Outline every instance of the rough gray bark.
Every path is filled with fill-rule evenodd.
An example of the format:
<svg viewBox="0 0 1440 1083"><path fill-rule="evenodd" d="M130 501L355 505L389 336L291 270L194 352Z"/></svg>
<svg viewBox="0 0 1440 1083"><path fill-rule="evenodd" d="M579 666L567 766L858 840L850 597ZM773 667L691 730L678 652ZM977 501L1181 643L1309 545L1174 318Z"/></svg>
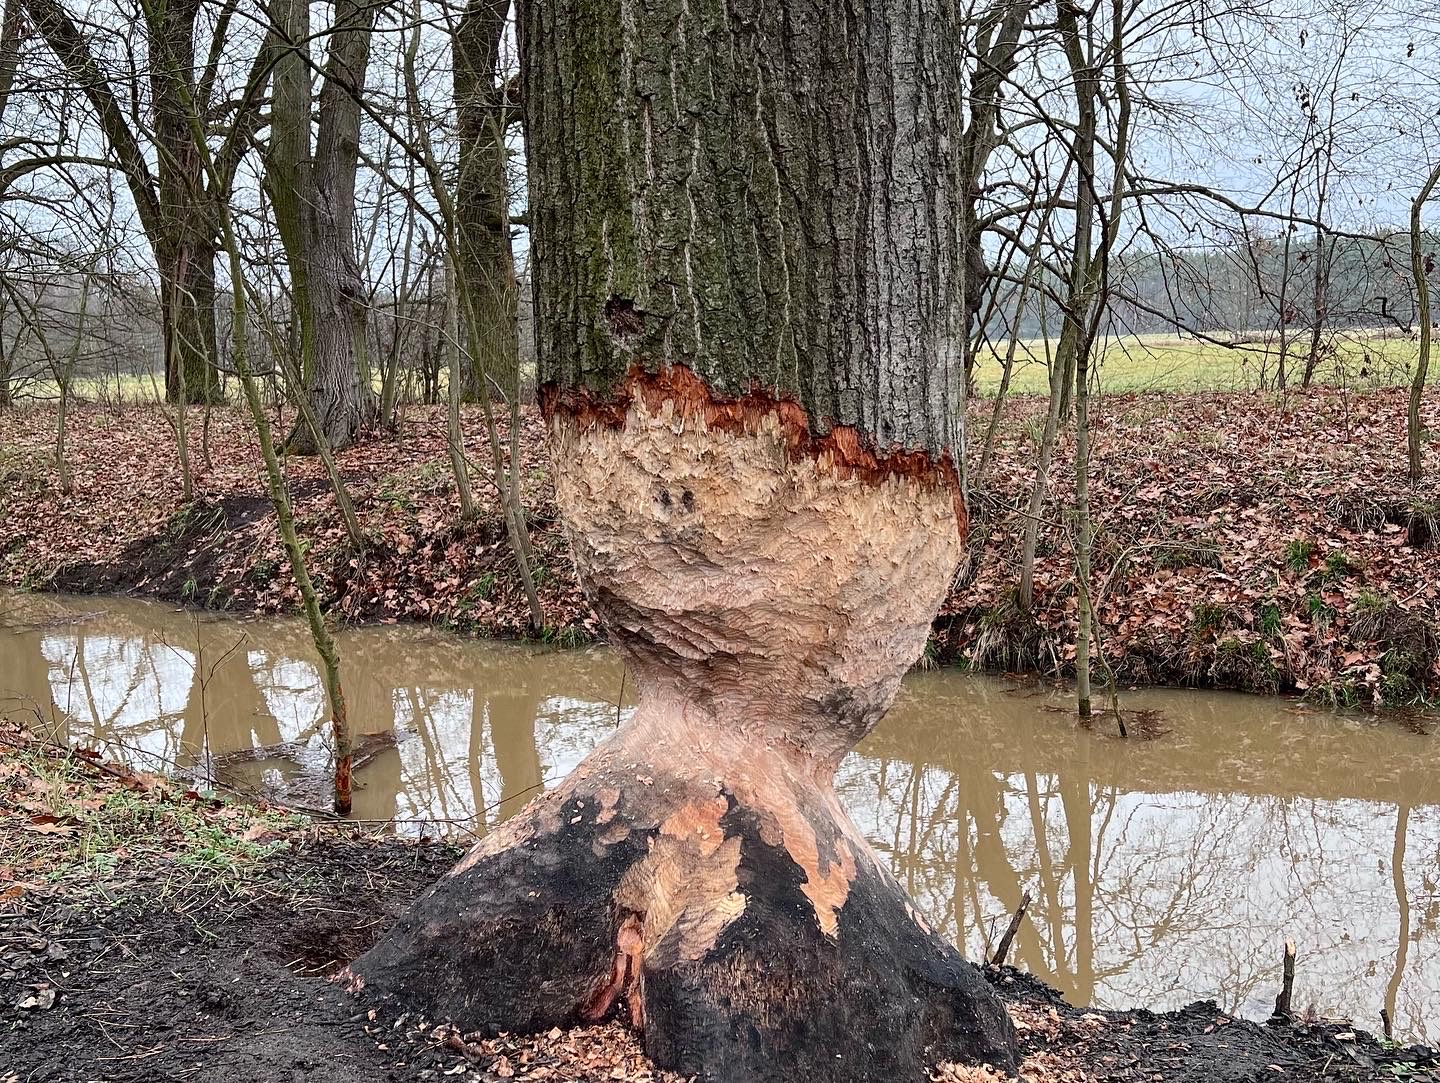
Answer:
<svg viewBox="0 0 1440 1083"><path fill-rule="evenodd" d="M505 136L508 127L520 117L498 80L500 51L510 0L469 0L453 36L453 80L457 117L459 164L454 203L458 261L464 302L475 310L474 324L481 330L472 349L466 383L469 397L493 393L485 384L487 377L513 402L519 395L517 292L510 229Z"/></svg>
<svg viewBox="0 0 1440 1083"><path fill-rule="evenodd" d="M877 443L937 451L952 444L948 420L958 399L964 318L959 287L967 259L954 204L964 76L958 13L931 0L873 0L848 7L821 2L604 4L581 0L529 3L523 28L522 53L541 381L608 397L633 362L651 371L665 362L684 362L720 394L743 394L753 382L795 395L816 421L855 426Z"/></svg>
<svg viewBox="0 0 1440 1083"><path fill-rule="evenodd" d="M355 192L361 109L358 96L363 88L377 6L344 0L335 8L335 23L317 102L316 136L312 153L310 138L312 86L308 59L292 49L276 64L272 139L267 155L266 180L289 265L305 389L324 437L332 451L352 444L370 409L372 397L364 354L365 309L359 268L355 253ZM272 6L272 19L290 42L308 40L309 6L299 0L280 0ZM301 455L318 452L310 427L297 425L287 441L290 450Z"/></svg>
<svg viewBox="0 0 1440 1083"><path fill-rule="evenodd" d="M161 280L174 284L171 290L162 290L162 305L172 308L167 317L174 328L174 351L167 351L166 388L169 401L208 402L217 394L214 260L218 249L213 211L206 203L206 188L188 117L189 105L175 85L171 73L196 70L195 33L201 0L170 0L147 10L147 42L152 54L149 79L154 112L159 231L155 255L161 266Z"/></svg>

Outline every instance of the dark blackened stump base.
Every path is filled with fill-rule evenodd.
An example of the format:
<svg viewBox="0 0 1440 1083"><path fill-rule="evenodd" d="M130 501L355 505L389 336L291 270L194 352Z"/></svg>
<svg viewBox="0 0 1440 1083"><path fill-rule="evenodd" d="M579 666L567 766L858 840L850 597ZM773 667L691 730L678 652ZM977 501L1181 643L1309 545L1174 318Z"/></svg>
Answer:
<svg viewBox="0 0 1440 1083"><path fill-rule="evenodd" d="M923 1068L942 1062L985 1063L1013 1072L1013 1032L1005 1011L978 970L918 920L899 885L853 837L850 825L815 823L816 835L854 856L818 863L821 882L839 885L854 862L839 910L825 910L835 931L825 933L806 887L811 875L781 846L766 840L774 815L747 808L725 785L698 792L693 782L657 777L648 785L608 769L566 792L549 795L500 831L528 837L499 852L488 852L444 878L352 970L367 997L473 1030L525 1032L595 1020L618 1010L643 1032L646 1052L657 1065L715 1082L829 1080L851 1082L925 1079ZM811 810L826 803L811 793Z"/></svg>
<svg viewBox="0 0 1440 1083"><path fill-rule="evenodd" d="M469 1029L535 1031L625 1012L657 1065L716 1083L920 1081L939 1062L988 1063L1013 1073L1015 1039L1007 1014L981 974L926 925L839 804L831 786L836 765L888 709L905 669L918 657L960 556L962 526L948 479L912 456L904 469L869 458L838 429L821 446L803 444L806 426L793 407L751 401L719 408L701 393L689 396L671 386L635 385L630 402L605 421L554 412L550 428L556 487L581 578L639 690L636 713L565 781L481 841L346 977L363 995Z"/></svg>

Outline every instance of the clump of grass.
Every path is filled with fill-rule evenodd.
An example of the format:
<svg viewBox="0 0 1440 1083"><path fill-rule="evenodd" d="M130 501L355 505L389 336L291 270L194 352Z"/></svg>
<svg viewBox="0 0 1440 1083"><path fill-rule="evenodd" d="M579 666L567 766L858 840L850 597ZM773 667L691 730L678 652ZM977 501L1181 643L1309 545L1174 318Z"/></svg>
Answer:
<svg viewBox="0 0 1440 1083"><path fill-rule="evenodd" d="M1044 427L1044 419L1033 417L1027 417L1020 422L1020 431L1023 437L1034 447L1038 448L1043 441Z"/></svg>
<svg viewBox="0 0 1440 1083"><path fill-rule="evenodd" d="M1156 567L1172 569L1186 567L1221 568L1222 564L1220 546L1214 539L1202 537L1157 546L1153 551L1153 559Z"/></svg>
<svg viewBox="0 0 1440 1083"><path fill-rule="evenodd" d="M1276 637L1280 634L1282 627L1281 611L1278 603L1272 600L1267 600L1261 604L1258 611L1257 626L1262 636L1268 639Z"/></svg>
<svg viewBox="0 0 1440 1083"><path fill-rule="evenodd" d="M493 597L497 582L497 575L493 570L477 577L459 604L462 610L472 607L477 601L488 601Z"/></svg>
<svg viewBox="0 0 1440 1083"><path fill-rule="evenodd" d="M1313 686L1306 692L1305 699L1331 710L1346 710L1358 708L1365 700L1360 683L1351 678L1337 677Z"/></svg>
<svg viewBox="0 0 1440 1083"><path fill-rule="evenodd" d="M441 461L432 459L385 475L378 480L375 492L375 499L403 513L414 514L420 506L416 496L423 493L439 491L449 484L446 469Z"/></svg>
<svg viewBox="0 0 1440 1083"><path fill-rule="evenodd" d="M399 511L406 513L415 513L417 506L415 500L396 485L389 479L385 479L377 489L376 496L377 500Z"/></svg>
<svg viewBox="0 0 1440 1083"><path fill-rule="evenodd" d="M198 539L205 541L212 540L226 528L226 513L220 505L198 500L182 507L169 517L162 531L162 544L173 546L183 543L192 544Z"/></svg>
<svg viewBox="0 0 1440 1083"><path fill-rule="evenodd" d="M1212 675L1217 685L1264 694L1278 694L1282 674L1272 658L1269 647L1262 641L1228 636L1217 643Z"/></svg>
<svg viewBox="0 0 1440 1083"><path fill-rule="evenodd" d="M1306 613L1310 618L1317 631L1323 634L1331 627L1337 612L1333 606L1326 602L1321 595L1311 590L1305 596L1303 604Z"/></svg>
<svg viewBox="0 0 1440 1083"><path fill-rule="evenodd" d="M1331 550L1326 556L1324 565L1323 580L1330 581L1347 578L1357 570L1357 566L1346 553L1340 550Z"/></svg>
<svg viewBox="0 0 1440 1083"><path fill-rule="evenodd" d="M277 560L269 558L260 558L253 562L245 573L244 578L256 586L264 586L273 581L280 571L280 565Z"/></svg>
<svg viewBox="0 0 1440 1083"><path fill-rule="evenodd" d="M33 738L27 731L14 726L5 732L5 755L13 766L8 785L23 788L32 830L0 834L0 863L16 871L16 878L59 883L82 895L98 886L111 893L104 879L122 874L122 866L147 872L147 889L161 894L194 884L196 869L207 874L207 883L220 886L251 879L266 859L289 846L288 836L310 824L306 817L243 805L227 805L185 790L185 784L133 773L112 765L100 768L93 759Z"/></svg>
<svg viewBox="0 0 1440 1083"><path fill-rule="evenodd" d="M1057 655L1052 641L1031 613L1019 604L1018 592L1013 588L1004 592L995 606L981 617L970 661L973 668L1024 671L1055 667Z"/></svg>
<svg viewBox="0 0 1440 1083"><path fill-rule="evenodd" d="M1397 525L1402 526L1406 531L1408 545L1417 548L1431 548L1440 546L1440 503L1415 497L1401 506L1390 520Z"/></svg>
<svg viewBox="0 0 1440 1083"><path fill-rule="evenodd" d="M1234 613L1232 607L1212 602L1201 602L1192 607L1191 616L1191 634L1197 639L1203 638L1206 634L1218 632L1233 625Z"/></svg>
<svg viewBox="0 0 1440 1083"><path fill-rule="evenodd" d="M1386 619L1394 603L1389 596L1367 589L1362 591L1348 607L1348 614L1353 632L1359 639L1376 640L1382 637Z"/></svg>
<svg viewBox="0 0 1440 1083"><path fill-rule="evenodd" d="M1433 662L1440 649L1440 631L1423 618L1399 606L1393 598L1368 590L1361 593L1347 610L1351 632L1356 639L1375 643L1380 649L1378 660L1382 676L1376 693L1385 706L1425 705L1432 699L1429 684Z"/></svg>
<svg viewBox="0 0 1440 1083"><path fill-rule="evenodd" d="M2 447L0 451L0 496L13 495L42 490L53 468L47 458L40 452L14 447Z"/></svg>
<svg viewBox="0 0 1440 1083"><path fill-rule="evenodd" d="M568 625L561 627L547 626L542 632L540 637L542 641L563 649L578 649L589 645L594 642L594 637L583 628L576 625Z"/></svg>
<svg viewBox="0 0 1440 1083"><path fill-rule="evenodd" d="M920 671L932 671L940 668L941 647L936 636L932 633L927 638L925 649L913 668Z"/></svg>
<svg viewBox="0 0 1440 1083"><path fill-rule="evenodd" d="M1297 538L1286 541L1283 557L1285 565L1296 574L1303 574L1309 571L1311 561L1317 555L1318 545L1311 539Z"/></svg>
<svg viewBox="0 0 1440 1083"><path fill-rule="evenodd" d="M201 868L230 876L243 876L250 866L290 846L286 841L252 839L214 823L202 822L190 826L182 833L187 847L177 855L176 861L183 866Z"/></svg>
<svg viewBox="0 0 1440 1083"><path fill-rule="evenodd" d="M1020 510L1005 493L994 489L982 489L973 490L968 496L968 510L970 518L972 537L978 527L984 524L1001 521Z"/></svg>
<svg viewBox="0 0 1440 1083"><path fill-rule="evenodd" d="M1375 530L1385 525L1388 519L1386 507L1363 492L1350 491L1333 496L1326 503L1326 513L1341 526L1361 532Z"/></svg>

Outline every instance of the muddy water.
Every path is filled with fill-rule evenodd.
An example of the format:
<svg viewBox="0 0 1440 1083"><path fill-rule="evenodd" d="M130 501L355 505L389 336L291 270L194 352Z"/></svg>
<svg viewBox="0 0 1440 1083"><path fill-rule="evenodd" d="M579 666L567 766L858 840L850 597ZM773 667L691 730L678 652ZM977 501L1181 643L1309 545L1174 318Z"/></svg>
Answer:
<svg viewBox="0 0 1440 1083"><path fill-rule="evenodd" d="M1378 1029L1378 1009L1388 1006L1399 1038L1440 1039L1440 738L1297 709L1284 700L1188 691L1156 691L1127 697L1128 706L1159 709L1166 733L1145 742L1084 733L1057 706L1061 695L948 671L908 677L896 709L841 768L837 789L854 816L928 915L977 958L1025 889L1036 899L1016 944L1017 960L1082 1004L1170 1006L1212 997L1225 1009L1259 1017L1272 1007L1284 937L1301 945L1295 1002ZM67 737L92 742L143 767L173 769L302 801L322 801L328 759L314 654L299 623L204 618L141 602L0 595L0 696L5 710L37 713ZM395 736L371 743L355 814L396 823L399 830L483 833L568 770L629 711L620 664L604 650L565 652L461 640L422 628L346 630L340 640L351 716L360 732Z"/></svg>

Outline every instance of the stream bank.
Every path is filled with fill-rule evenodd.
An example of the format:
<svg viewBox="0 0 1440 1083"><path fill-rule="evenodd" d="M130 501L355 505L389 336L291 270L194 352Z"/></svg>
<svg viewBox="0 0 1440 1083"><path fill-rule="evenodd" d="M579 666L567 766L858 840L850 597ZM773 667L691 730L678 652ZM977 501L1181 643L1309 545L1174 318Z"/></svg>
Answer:
<svg viewBox="0 0 1440 1083"><path fill-rule="evenodd" d="M1151 393L1107 396L1094 407L1095 594L1105 668L1123 685L1178 685L1299 694L1330 706L1434 707L1440 686L1440 463L1418 487L1403 477L1405 392L1315 388L1276 399L1255 393ZM75 407L67 427L71 492L60 492L50 463L55 413L38 405L10 412L0 443L0 581L33 589L142 595L202 608L273 613L297 611L298 601L261 482L251 423L242 411L226 406L193 418L194 496L184 501L166 415L152 407ZM337 456L368 538L365 559L353 557L318 461L291 459L287 464L298 521L327 610L341 623L420 621L491 639L528 636L527 608L499 518L488 500L478 522L461 524L439 408L412 408L399 427ZM1065 507L1052 500L1041 511L1033 607L1020 607L1015 586L1043 399L1019 397L1006 405L990 470L971 500L970 561L936 622L928 658L1000 671L1068 673L1073 665L1076 609ZM540 638L569 647L594 641L600 630L574 579L552 497L538 414L523 415L521 482L536 554L535 578L547 624ZM479 494L492 489L479 410L467 409L462 420ZM1052 468L1051 492L1068 493L1073 448L1062 440ZM1440 397L1430 391L1422 404L1427 426L1440 432ZM975 402L972 433L984 432L989 403Z"/></svg>

